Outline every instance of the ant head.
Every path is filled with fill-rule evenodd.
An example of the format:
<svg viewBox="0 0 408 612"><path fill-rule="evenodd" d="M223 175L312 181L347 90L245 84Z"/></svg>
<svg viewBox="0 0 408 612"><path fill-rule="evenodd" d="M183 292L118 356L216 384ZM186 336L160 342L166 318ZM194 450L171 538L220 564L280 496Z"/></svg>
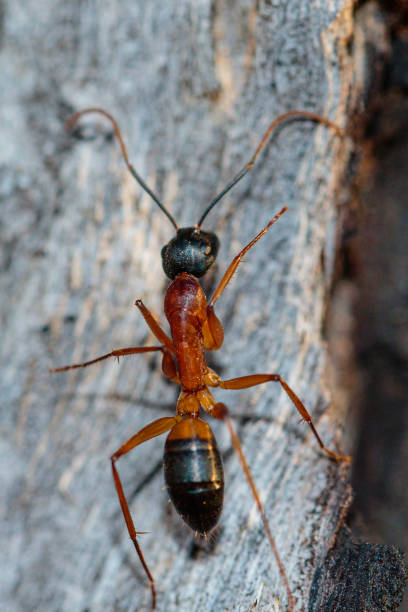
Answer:
<svg viewBox="0 0 408 612"><path fill-rule="evenodd" d="M214 262L218 253L219 245L219 241L217 237L214 233L204 231L197 227L189 227L185 228L178 228L175 236L168 244L164 246L161 252L163 268L166 275L171 279L175 278L180 273L185 272L198 278L204 275Z"/></svg>

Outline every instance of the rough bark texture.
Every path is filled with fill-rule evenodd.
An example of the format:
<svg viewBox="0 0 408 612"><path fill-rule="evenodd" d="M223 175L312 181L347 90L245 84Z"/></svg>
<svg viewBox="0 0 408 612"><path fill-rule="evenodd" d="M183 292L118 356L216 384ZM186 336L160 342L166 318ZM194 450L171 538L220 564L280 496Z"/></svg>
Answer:
<svg viewBox="0 0 408 612"><path fill-rule="evenodd" d="M355 117L355 138L359 145L359 167L354 184L354 210L351 224L359 228L359 232L350 232L344 243L347 283L354 286L355 369L360 375L351 398L358 416L353 482L355 493L353 528L377 541L396 544L406 550L408 545L408 525L407 516L408 492L406 475L408 440L407 400L408 394L408 293L407 280L408 258L407 238L408 232L407 200L408 186L407 164L408 154L408 41L407 37L408 3L397 0L392 2L361 2L356 13L356 79L360 108ZM401 610L408 611L406 599Z"/></svg>
<svg viewBox="0 0 408 612"><path fill-rule="evenodd" d="M83 119L80 140L64 134L63 123L71 112L96 103L112 112L121 124L133 163L183 226L195 223L208 202L248 159L273 116L296 107L318 112L345 126L354 70L347 51L352 31L352 0L267 2L90 2L31 2L1 4L1 85L2 143L0 150L2 343L1 395L2 411L1 455L3 480L2 610L80 611L149 609L151 592L127 535L112 482L108 457L129 437L147 423L174 410L178 390L162 378L157 356L137 356L51 377L47 368L84 360L118 347L153 343L144 323L133 304L139 296L160 317L166 282L159 251L172 235L171 225L126 172L109 124L98 118ZM261 371L280 372L305 401L325 442L349 450L340 434L344 416L340 406L332 406L324 375L326 355L322 329L333 272L339 187L348 159L348 147L326 128L295 121L272 140L252 174L210 215L204 227L217 231L222 243L216 271L204 283L209 292L234 255L286 203L290 210L248 256L216 308L226 330L225 346L211 358L211 365L225 378ZM138 531L152 532L139 538L158 586L158 611L251 610L256 600L260 610L287 609L286 594L255 507L223 426L213 425L224 455L227 484L223 517L215 537L202 549L166 501L161 468L163 437L145 444L118 463ZM329 547L333 545L350 496L347 469L325 458L287 399L274 384L240 392L218 394L231 408L299 609L364 609L324 606L315 586ZM383 550L385 564L395 561L395 551ZM334 574L332 588L343 579Z"/></svg>

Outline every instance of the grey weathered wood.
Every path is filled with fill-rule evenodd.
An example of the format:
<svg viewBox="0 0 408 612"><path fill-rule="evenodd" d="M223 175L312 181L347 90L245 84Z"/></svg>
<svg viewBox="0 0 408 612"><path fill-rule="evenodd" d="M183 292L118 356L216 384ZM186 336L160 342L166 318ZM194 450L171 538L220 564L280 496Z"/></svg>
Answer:
<svg viewBox="0 0 408 612"><path fill-rule="evenodd" d="M101 354L113 348L152 341L133 303L138 296L159 316L166 282L161 268L160 248L172 235L171 225L127 174L108 125L94 117L84 121L82 142L65 135L62 124L71 111L97 104L111 111L121 124L133 163L184 226L196 222L206 204L248 159L273 116L295 107L317 111L344 125L352 76L346 43L351 30L351 1L311 2L202 2L41 3L29 1L5 3L2 26L2 134L0 187L2 232L2 363L1 376L4 539L1 549L3 582L2 610L147 610L151 593L129 542L112 483L108 457L125 439L152 420L174 408L178 391L161 377L158 357L134 357L52 377L47 368ZM341 444L341 417L332 406L324 375L326 353L321 331L333 269L339 187L347 159L347 148L327 128L292 122L268 147L253 173L211 215L204 226L218 231L222 243L213 285L234 255L285 203L291 209L251 253L216 308L226 330L225 346L213 358L213 365L226 377L259 371L279 371L303 398L327 444ZM160 464L164 439L150 442L119 463L137 529L152 532L140 538L148 562L157 581L159 610L250 610L258 597L258 609L286 608L286 594L247 487L222 425L213 425L225 457L227 485L224 515L210 553L194 548L193 537L166 503ZM346 470L323 457L288 401L275 385L223 395L234 414L262 417L266 420L237 420L237 426L299 608L306 608L314 572L322 564L348 494Z"/></svg>

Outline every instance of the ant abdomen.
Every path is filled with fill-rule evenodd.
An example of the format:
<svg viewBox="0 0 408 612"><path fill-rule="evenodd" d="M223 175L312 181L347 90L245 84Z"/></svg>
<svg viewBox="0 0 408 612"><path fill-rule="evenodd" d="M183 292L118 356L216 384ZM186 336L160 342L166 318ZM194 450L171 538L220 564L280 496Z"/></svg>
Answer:
<svg viewBox="0 0 408 612"><path fill-rule="evenodd" d="M205 534L211 531L217 523L222 510L224 487L224 478L221 457L212 431L208 424L202 420L194 417L187 417L172 428L166 440L164 456L164 472L168 493L178 513L193 530L201 534Z"/></svg>

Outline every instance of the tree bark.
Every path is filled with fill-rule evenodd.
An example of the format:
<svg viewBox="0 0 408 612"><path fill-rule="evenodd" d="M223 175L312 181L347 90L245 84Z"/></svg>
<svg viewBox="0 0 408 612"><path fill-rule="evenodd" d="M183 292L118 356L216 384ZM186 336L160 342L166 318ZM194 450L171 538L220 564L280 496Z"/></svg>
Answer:
<svg viewBox="0 0 408 612"><path fill-rule="evenodd" d="M98 117L83 118L78 139L64 132L64 122L71 113L87 106L102 106L118 118L133 164L183 227L195 224L207 204L250 158L269 123L278 114L296 108L317 112L346 127L354 71L348 48L353 31L351 0L277 2L193 2L49 3L4 3L2 13L2 137L0 193L2 200L2 349L1 392L3 415L1 454L4 473L5 544L1 550L5 579L2 610L149 610L150 588L127 535L111 476L109 457L130 436L156 418L174 413L178 390L162 378L158 356L136 356L51 376L47 369L92 358L120 347L155 343L133 302L139 297L163 321L163 297L167 282L161 268L160 249L174 235L167 219L127 173L110 125ZM203 283L208 295L238 251L286 204L290 210L250 252L216 308L225 329L225 346L209 358L211 366L225 378L260 372L279 372L302 398L327 446L351 452L341 434L345 418L341 405L333 405L325 376L326 351L323 331L334 267L337 225L351 146L325 127L305 122L291 122L270 142L253 170L207 218L203 228L218 232L221 243L216 269ZM158 610L253 610L287 609L287 595L249 490L223 425L211 422L223 453L227 484L223 516L214 537L200 546L167 502L161 467L164 437L148 442L117 463L138 531L150 532L139 539L158 588ZM272 384L240 392L216 393L230 408L296 600L296 610L329 610L316 595L316 581L343 521L350 497L348 467L328 461L280 388Z"/></svg>

